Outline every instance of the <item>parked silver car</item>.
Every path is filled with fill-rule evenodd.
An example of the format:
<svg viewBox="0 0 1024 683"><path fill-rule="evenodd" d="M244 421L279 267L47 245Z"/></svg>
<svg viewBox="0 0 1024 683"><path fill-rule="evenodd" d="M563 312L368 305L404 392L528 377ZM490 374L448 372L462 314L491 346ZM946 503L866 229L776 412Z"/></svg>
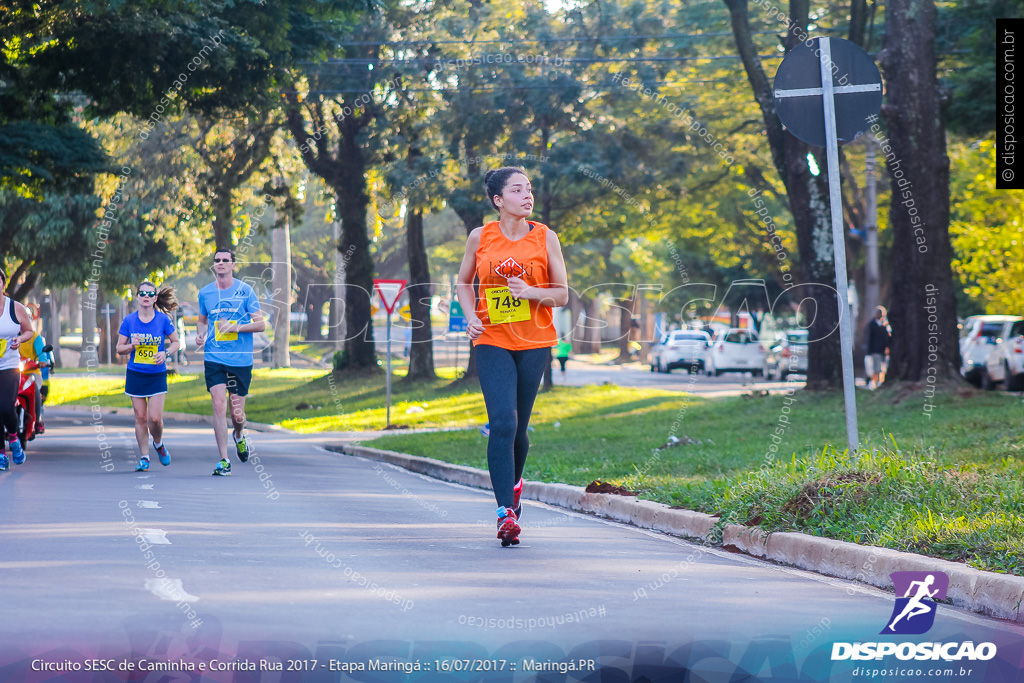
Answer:
<svg viewBox="0 0 1024 683"><path fill-rule="evenodd" d="M994 349L998 340L1008 338L1013 323L1023 320L1020 316L1002 315L979 315L968 317L965 321L960 335L961 374L968 382L980 387L987 381L992 382L988 376L987 363L989 355Z"/></svg>
<svg viewBox="0 0 1024 683"><path fill-rule="evenodd" d="M765 375L770 379L786 380L789 375L794 374L806 375L808 364L808 330L799 329L786 332L768 352L765 359Z"/></svg>
<svg viewBox="0 0 1024 683"><path fill-rule="evenodd" d="M676 368L687 368L691 374L705 371L707 354L711 339L707 333L699 330L676 330L667 334L660 343L652 347L649 360L651 371L667 373Z"/></svg>

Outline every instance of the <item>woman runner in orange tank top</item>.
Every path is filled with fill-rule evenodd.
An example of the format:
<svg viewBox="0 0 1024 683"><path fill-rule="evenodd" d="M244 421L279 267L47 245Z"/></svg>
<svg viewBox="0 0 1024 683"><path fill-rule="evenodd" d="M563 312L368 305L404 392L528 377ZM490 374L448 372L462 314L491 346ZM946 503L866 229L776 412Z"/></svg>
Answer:
<svg viewBox="0 0 1024 683"><path fill-rule="evenodd" d="M526 220L532 213L534 201L530 182L522 168L507 167L489 171L485 179L488 196L500 218L470 232L458 279L457 294L467 318L467 333L477 353L477 367L489 421L487 458L492 487L498 507L498 537L504 546L519 544L522 478L529 445L527 433L532 409L545 368L550 364L550 348L558 342L552 322L552 307L564 306L569 298L566 270L557 236L547 226ZM474 279L479 279L479 288L474 288Z"/></svg>

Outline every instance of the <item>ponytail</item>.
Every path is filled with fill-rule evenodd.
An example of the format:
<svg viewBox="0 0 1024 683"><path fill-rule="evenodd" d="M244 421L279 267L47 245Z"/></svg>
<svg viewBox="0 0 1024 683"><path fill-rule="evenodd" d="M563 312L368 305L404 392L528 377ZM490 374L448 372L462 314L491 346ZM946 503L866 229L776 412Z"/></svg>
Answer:
<svg viewBox="0 0 1024 683"><path fill-rule="evenodd" d="M174 288L170 286L165 286L158 290L155 304L155 308L168 315L173 311L178 308L178 302Z"/></svg>

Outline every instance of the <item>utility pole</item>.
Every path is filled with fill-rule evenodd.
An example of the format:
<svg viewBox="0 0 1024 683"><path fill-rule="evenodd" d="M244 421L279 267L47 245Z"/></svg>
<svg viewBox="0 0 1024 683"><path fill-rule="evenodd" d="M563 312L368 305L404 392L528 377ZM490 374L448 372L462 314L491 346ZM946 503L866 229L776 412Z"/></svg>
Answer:
<svg viewBox="0 0 1024 683"><path fill-rule="evenodd" d="M285 215L281 227L274 227L271 231L272 258L273 262L272 275L272 289L274 293L274 300L271 304L275 310L275 318L274 339L272 349L272 368L290 368L290 314L291 292L291 261L289 217Z"/></svg>
<svg viewBox="0 0 1024 683"><path fill-rule="evenodd" d="M865 158L866 174L865 186L867 205L865 233L865 292L862 310L865 321L874 316L875 309L879 304L880 276L879 272L876 173L875 168L876 142L872 135L865 135L867 149Z"/></svg>

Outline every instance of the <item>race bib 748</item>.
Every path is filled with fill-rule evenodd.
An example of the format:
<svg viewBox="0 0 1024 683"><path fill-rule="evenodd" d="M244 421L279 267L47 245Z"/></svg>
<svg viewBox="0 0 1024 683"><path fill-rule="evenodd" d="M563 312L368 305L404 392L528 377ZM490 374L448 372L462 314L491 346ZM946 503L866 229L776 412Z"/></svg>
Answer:
<svg viewBox="0 0 1024 683"><path fill-rule="evenodd" d="M489 319L492 324L498 324L529 320L532 317L528 301L516 298L512 296L508 287L491 287L485 291Z"/></svg>

